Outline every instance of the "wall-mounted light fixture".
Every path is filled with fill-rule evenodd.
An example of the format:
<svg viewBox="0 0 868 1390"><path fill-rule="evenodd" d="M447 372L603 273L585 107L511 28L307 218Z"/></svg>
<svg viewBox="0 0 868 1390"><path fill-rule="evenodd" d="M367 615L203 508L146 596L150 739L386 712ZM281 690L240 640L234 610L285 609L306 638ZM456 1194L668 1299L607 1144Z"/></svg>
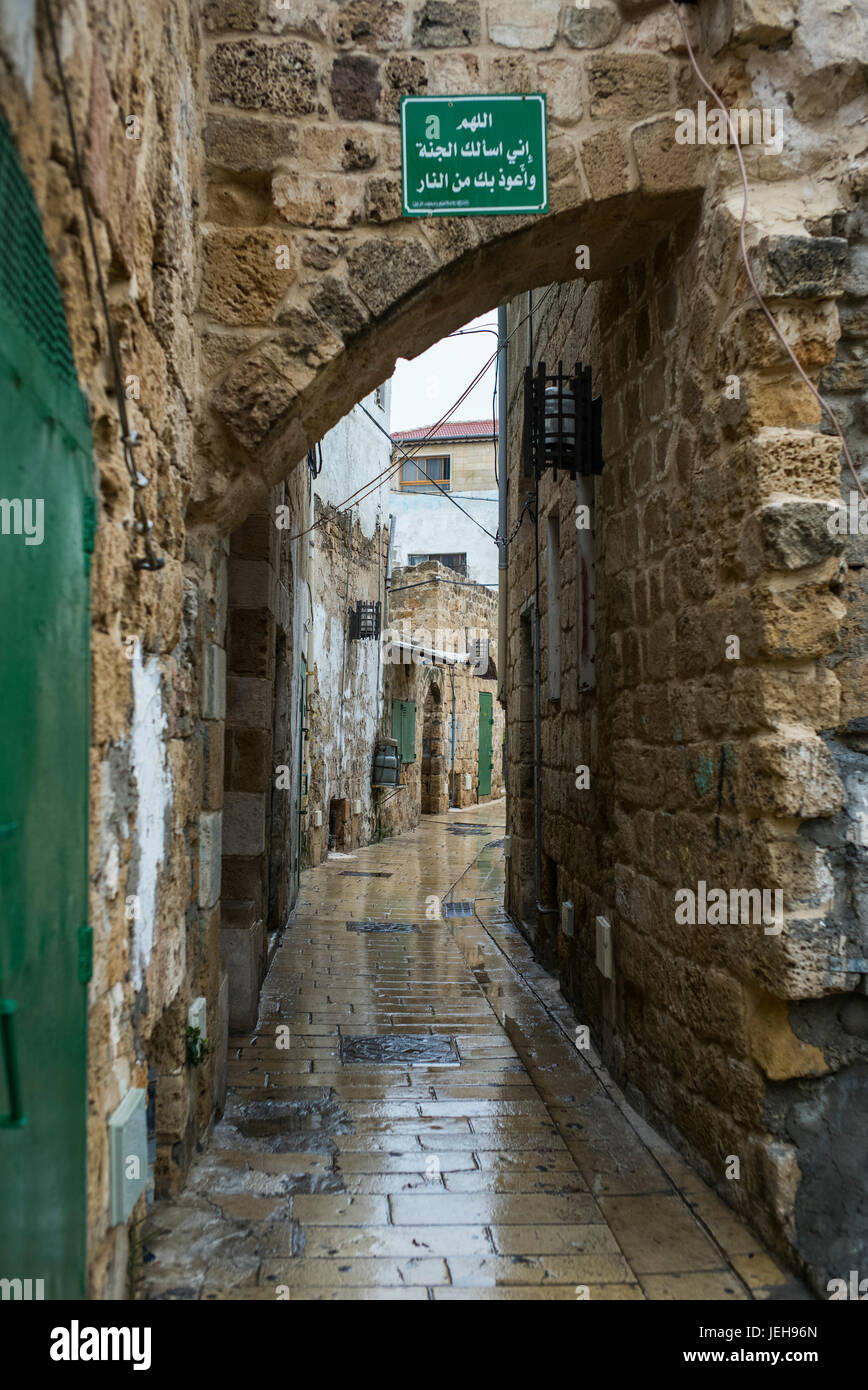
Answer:
<svg viewBox="0 0 868 1390"><path fill-rule="evenodd" d="M351 640L377 639L380 635L381 629L381 601L372 601L358 600L354 610L350 610L349 621L349 635Z"/></svg>
<svg viewBox="0 0 868 1390"><path fill-rule="evenodd" d="M535 374L530 366L525 369L525 472L538 478L550 467L556 481L559 469L572 477L599 474L603 471L602 444L602 402L600 396L592 397L591 368L577 362L572 376L565 376L561 361L555 374L547 374L545 362L540 361Z"/></svg>

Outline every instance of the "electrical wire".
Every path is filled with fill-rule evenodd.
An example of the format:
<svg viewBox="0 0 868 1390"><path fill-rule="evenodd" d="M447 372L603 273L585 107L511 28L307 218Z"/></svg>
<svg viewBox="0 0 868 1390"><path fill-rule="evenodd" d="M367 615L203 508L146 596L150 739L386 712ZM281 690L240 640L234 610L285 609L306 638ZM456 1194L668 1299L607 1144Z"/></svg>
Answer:
<svg viewBox="0 0 868 1390"><path fill-rule="evenodd" d="M681 30L686 46L690 62L701 84L713 99L715 104L724 114L738 161L743 189L743 195L739 237L741 253L748 279L753 293L772 329L794 365L799 375L831 422L840 440L844 455L857 487L863 498L868 499L868 493L859 478L839 420L835 412L805 372L794 353L762 295L750 264L746 243L746 227L749 198L749 188L745 164L731 115L717 92L706 79L698 65L690 39L675 0L669 0Z"/></svg>
<svg viewBox="0 0 868 1390"><path fill-rule="evenodd" d="M440 483L425 472L425 479L434 486L467 517L492 540L496 540L495 535L491 532L459 504L450 491L442 487ZM359 407L383 434L392 442L389 434L370 414L361 402ZM398 463L402 464L413 456L402 453ZM392 445L397 449L399 446Z"/></svg>
<svg viewBox="0 0 868 1390"><path fill-rule="evenodd" d="M86 188L67 83L61 59L51 0L43 0L51 44L56 65L71 143L75 175L79 188L94 266L97 288L105 321L113 372L124 459L130 476L133 498L133 513L139 515L135 525L143 538L145 557L133 560L133 569L155 571L164 567L166 560L155 555L149 535L154 525L149 519L139 494L149 481L136 467L132 452L141 442L138 432L130 429L123 386L123 372L117 340L113 328Z"/></svg>
<svg viewBox="0 0 868 1390"><path fill-rule="evenodd" d="M433 436L418 441L415 449L399 458L396 464L389 466L357 489L339 504L334 504L334 511L341 511L347 504L363 500L382 480L396 472L407 459L412 459L425 444L432 442ZM431 428L435 430L446 423L491 365L497 355L497 351L485 363L465 390L446 412ZM322 524L326 518L322 517L305 529L288 537L289 542L302 538ZM557 285L552 284L545 290L541 299L536 307L539 308L553 292ZM528 315L524 315L517 323L506 340L507 344L527 319ZM382 429L378 422L374 421L378 428ZM441 488L446 496L450 494ZM437 480L429 479L436 484Z"/></svg>

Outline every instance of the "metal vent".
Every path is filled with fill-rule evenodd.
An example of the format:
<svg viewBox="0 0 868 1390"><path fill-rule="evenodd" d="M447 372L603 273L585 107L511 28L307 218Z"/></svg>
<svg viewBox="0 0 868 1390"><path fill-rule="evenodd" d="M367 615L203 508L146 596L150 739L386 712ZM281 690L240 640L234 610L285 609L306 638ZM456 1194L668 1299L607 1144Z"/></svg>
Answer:
<svg viewBox="0 0 868 1390"><path fill-rule="evenodd" d="M461 1060L454 1037L438 1035L389 1034L365 1036L346 1036L341 1039L341 1063L366 1063L378 1065L415 1066L459 1066Z"/></svg>
<svg viewBox="0 0 868 1390"><path fill-rule="evenodd" d="M347 930L362 933L414 933L418 931L418 924L388 920L377 920L367 919L365 920L355 920L347 922Z"/></svg>
<svg viewBox="0 0 868 1390"><path fill-rule="evenodd" d="M389 872L355 871L342 871L342 876L368 877L379 878L387 878L393 875Z"/></svg>

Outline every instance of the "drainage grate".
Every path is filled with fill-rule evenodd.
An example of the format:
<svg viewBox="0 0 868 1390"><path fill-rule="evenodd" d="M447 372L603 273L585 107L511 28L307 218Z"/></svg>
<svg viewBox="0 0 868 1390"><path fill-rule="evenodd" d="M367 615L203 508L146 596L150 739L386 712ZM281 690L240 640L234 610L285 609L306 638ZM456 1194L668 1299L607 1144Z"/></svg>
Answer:
<svg viewBox="0 0 868 1390"><path fill-rule="evenodd" d="M418 931L418 925L413 923L387 920L367 920L347 921L347 931L370 933L389 932L387 933L414 933Z"/></svg>
<svg viewBox="0 0 868 1390"><path fill-rule="evenodd" d="M393 876L391 872L355 871L342 871L342 876L370 877L385 878Z"/></svg>
<svg viewBox="0 0 868 1390"><path fill-rule="evenodd" d="M460 1058L454 1037L437 1035L389 1034L368 1036L342 1036L341 1041L341 1063L371 1063L381 1065L410 1066L460 1066Z"/></svg>
<svg viewBox="0 0 868 1390"><path fill-rule="evenodd" d="M448 833L460 836L466 836L487 835L492 827L488 826L453 826L449 828Z"/></svg>
<svg viewBox="0 0 868 1390"><path fill-rule="evenodd" d="M460 901L444 902L442 906L443 917L449 919L470 917L474 916L475 910L475 900L464 900Z"/></svg>

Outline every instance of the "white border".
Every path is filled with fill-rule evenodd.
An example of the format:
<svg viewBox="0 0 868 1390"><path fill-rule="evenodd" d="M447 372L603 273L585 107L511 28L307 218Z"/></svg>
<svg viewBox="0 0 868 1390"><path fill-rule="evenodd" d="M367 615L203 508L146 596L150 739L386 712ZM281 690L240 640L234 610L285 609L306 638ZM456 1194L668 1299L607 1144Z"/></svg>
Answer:
<svg viewBox="0 0 868 1390"><path fill-rule="evenodd" d="M503 214L543 214L548 206L547 165L546 93L510 93L492 94L480 93L472 95L406 95L401 102L402 172L402 193L403 215L414 217L422 217L439 215L460 216ZM448 208L414 209L407 206L407 176L406 167L407 145L404 113L411 102L440 103L478 102L483 101L521 100L528 102L535 100L540 104L542 126L543 164L543 197L540 205L525 206Z"/></svg>

